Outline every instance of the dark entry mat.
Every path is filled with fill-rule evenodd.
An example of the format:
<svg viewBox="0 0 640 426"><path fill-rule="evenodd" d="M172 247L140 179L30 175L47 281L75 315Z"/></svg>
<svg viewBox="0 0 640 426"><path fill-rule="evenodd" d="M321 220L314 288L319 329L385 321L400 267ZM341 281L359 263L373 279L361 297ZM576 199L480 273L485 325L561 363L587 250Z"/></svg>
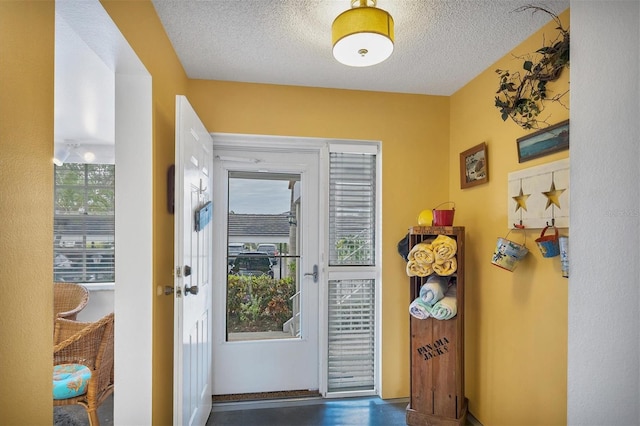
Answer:
<svg viewBox="0 0 640 426"><path fill-rule="evenodd" d="M318 390L295 390L291 391L283 391L269 392L253 393L237 394L215 395L212 396L212 402L233 402L244 401L267 400L277 399L298 398L320 397Z"/></svg>

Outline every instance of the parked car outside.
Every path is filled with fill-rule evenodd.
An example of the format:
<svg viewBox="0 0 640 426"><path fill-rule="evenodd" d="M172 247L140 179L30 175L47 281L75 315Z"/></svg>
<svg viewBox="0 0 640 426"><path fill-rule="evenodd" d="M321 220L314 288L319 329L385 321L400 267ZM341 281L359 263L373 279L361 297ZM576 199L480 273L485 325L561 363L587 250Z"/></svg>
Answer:
<svg viewBox="0 0 640 426"><path fill-rule="evenodd" d="M244 243L241 243L231 242L229 243L228 244L228 255L231 256L236 255L243 252L244 250Z"/></svg>
<svg viewBox="0 0 640 426"><path fill-rule="evenodd" d="M244 252L245 250L244 243L241 243L231 242L229 243L228 244L228 254L227 252L229 270L230 270L234 262L236 256L240 253Z"/></svg>
<svg viewBox="0 0 640 426"><path fill-rule="evenodd" d="M269 244L263 243L258 245L256 250L257 252L266 253L269 257L272 265L275 265L277 262L277 257L279 253L275 244Z"/></svg>
<svg viewBox="0 0 640 426"><path fill-rule="evenodd" d="M243 276L256 276L267 275L273 279L274 275L272 268L272 264L267 254L259 252L244 252L238 254L235 258L230 272L233 274Z"/></svg>

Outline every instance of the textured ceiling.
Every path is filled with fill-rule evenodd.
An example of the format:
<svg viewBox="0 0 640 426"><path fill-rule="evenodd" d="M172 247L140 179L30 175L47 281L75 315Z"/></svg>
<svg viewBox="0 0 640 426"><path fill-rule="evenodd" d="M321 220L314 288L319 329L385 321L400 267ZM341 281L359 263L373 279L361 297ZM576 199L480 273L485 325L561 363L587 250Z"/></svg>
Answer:
<svg viewBox="0 0 640 426"><path fill-rule="evenodd" d="M517 8L532 2L517 0L378 0L377 6L392 14L395 24L395 47L392 56L383 63L367 68L353 68L342 65L333 59L331 51L331 24L336 16L350 7L350 0L152 0L159 16L189 78L348 89L439 95L451 95L549 21L550 17L545 13L515 12ZM569 0L536 3L558 14L569 7Z"/></svg>

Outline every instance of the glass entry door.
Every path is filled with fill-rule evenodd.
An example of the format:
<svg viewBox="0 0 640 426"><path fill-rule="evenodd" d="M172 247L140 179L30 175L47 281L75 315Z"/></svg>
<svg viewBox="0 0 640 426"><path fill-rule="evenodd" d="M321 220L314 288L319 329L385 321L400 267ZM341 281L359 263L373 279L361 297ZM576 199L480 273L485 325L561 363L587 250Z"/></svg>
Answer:
<svg viewBox="0 0 640 426"><path fill-rule="evenodd" d="M289 150L258 152L214 150L214 217L216 221L216 248L214 252L214 301L213 384L214 395L319 389L318 331L319 279L319 153L296 153Z"/></svg>

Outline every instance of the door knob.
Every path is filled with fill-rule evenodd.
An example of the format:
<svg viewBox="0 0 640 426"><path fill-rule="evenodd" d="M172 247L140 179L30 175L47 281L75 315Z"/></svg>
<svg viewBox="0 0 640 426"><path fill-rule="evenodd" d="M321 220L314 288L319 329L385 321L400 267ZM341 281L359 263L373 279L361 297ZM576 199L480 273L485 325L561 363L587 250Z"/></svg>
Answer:
<svg viewBox="0 0 640 426"><path fill-rule="evenodd" d="M184 268L184 276L187 277L191 275L191 267L189 265L185 265Z"/></svg>
<svg viewBox="0 0 640 426"><path fill-rule="evenodd" d="M197 285L193 286L185 285L185 296L190 294L197 295L199 291L199 289Z"/></svg>

